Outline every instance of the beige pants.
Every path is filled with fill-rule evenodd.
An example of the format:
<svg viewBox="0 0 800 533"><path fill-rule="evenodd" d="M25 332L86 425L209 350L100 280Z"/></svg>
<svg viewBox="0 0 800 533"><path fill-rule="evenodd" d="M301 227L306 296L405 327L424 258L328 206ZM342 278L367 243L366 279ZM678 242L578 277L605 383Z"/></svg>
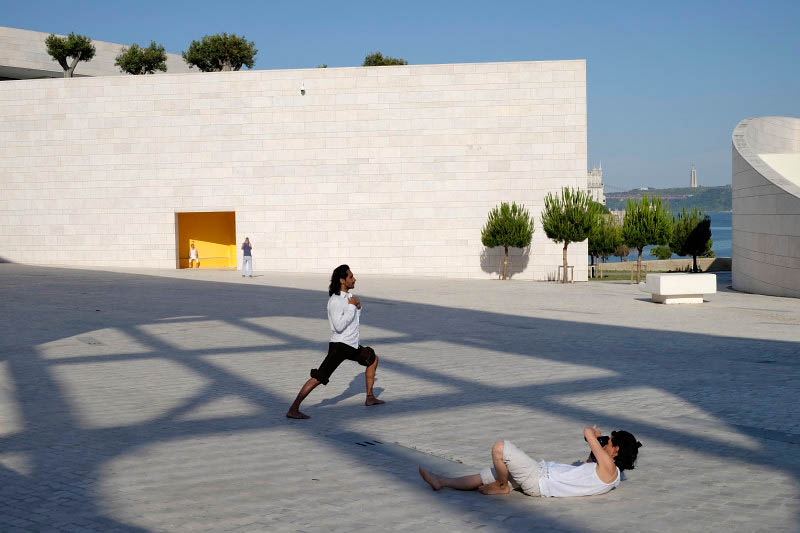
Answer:
<svg viewBox="0 0 800 533"><path fill-rule="evenodd" d="M540 496L539 481L541 474L541 470L538 463L518 448L512 443L508 441L504 441L503 456L503 461L509 470L510 478L509 480L514 488L520 488L526 494L530 496ZM481 470L480 474L483 484L488 484L496 481L496 469L488 467Z"/></svg>

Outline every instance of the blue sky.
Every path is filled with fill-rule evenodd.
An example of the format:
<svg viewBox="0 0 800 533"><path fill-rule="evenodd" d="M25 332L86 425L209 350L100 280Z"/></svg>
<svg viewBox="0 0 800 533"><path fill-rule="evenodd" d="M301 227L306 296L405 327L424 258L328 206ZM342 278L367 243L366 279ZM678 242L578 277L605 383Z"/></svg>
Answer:
<svg viewBox="0 0 800 533"><path fill-rule="evenodd" d="M255 69L307 68L326 63L331 67L359 65L367 53L377 50L416 64L534 60L587 59L589 167L602 161L605 183L612 188L686 186L691 162L697 166L700 185L730 184L731 132L742 118L770 115L800 116L800 1L562 1L492 2L481 1L328 2L212 1L201 0L122 3L105 1L0 1L0 25L56 33L80 32L94 39L128 44L158 41L171 53L181 53L193 39L219 32L243 34L259 48Z"/></svg>

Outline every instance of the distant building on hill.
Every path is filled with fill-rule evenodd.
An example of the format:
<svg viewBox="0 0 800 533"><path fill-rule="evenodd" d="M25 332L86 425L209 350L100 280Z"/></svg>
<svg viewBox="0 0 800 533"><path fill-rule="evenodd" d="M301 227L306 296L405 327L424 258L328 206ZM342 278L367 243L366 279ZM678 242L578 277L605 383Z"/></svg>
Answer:
<svg viewBox="0 0 800 533"><path fill-rule="evenodd" d="M602 179L603 173L601 164L597 167L593 167L589 173L587 182L588 186L588 190L594 200L604 205L606 202L604 192L604 187Z"/></svg>
<svg viewBox="0 0 800 533"><path fill-rule="evenodd" d="M697 174L696 169L694 165L692 165L690 175L690 188L698 188Z"/></svg>

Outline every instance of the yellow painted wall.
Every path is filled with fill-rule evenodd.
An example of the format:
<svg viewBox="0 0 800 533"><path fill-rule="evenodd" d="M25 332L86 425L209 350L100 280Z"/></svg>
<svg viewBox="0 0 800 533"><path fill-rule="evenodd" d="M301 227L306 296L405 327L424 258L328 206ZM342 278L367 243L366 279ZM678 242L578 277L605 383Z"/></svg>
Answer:
<svg viewBox="0 0 800 533"><path fill-rule="evenodd" d="M194 212L194 213L177 213L179 268L188 268L190 243L194 243L199 255L200 268L220 268L237 266L235 223L235 212Z"/></svg>

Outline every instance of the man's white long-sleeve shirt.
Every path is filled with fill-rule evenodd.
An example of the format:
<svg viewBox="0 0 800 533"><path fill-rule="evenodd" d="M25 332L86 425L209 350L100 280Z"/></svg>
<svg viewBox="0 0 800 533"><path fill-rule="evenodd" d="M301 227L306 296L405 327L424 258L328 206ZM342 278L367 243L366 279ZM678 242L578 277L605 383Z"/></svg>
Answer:
<svg viewBox="0 0 800 533"><path fill-rule="evenodd" d="M329 342L340 342L357 349L359 345L359 327L361 310L354 305L350 304L348 300L352 295L348 292L341 291L340 294L334 294L330 296L327 306L327 311L332 334Z"/></svg>

